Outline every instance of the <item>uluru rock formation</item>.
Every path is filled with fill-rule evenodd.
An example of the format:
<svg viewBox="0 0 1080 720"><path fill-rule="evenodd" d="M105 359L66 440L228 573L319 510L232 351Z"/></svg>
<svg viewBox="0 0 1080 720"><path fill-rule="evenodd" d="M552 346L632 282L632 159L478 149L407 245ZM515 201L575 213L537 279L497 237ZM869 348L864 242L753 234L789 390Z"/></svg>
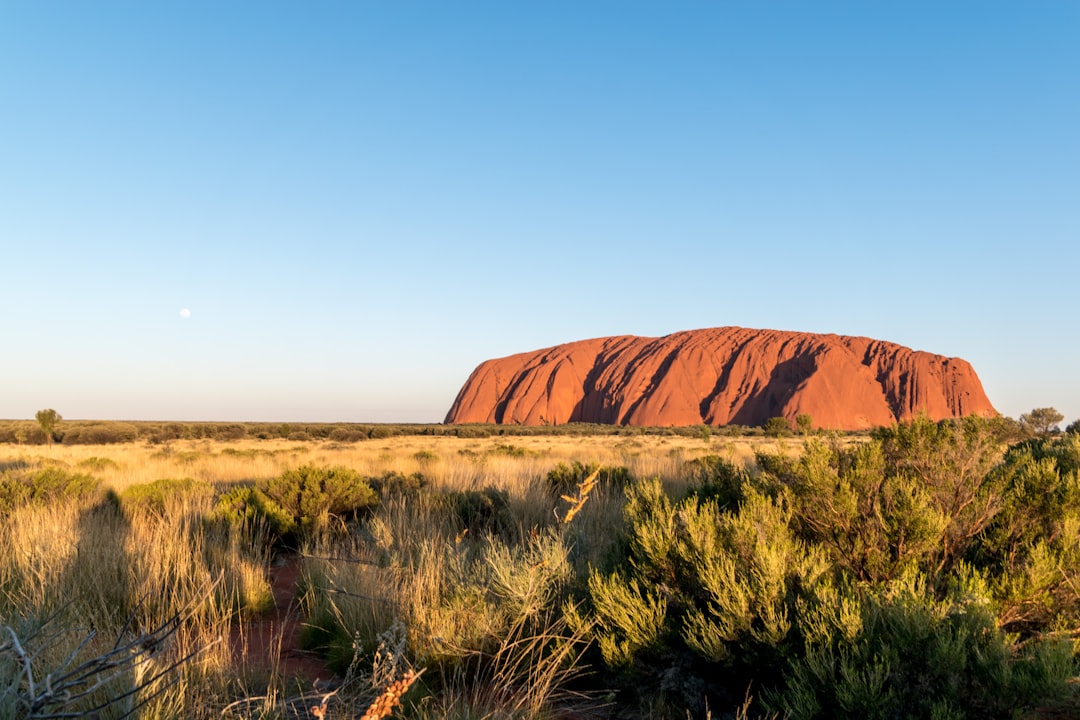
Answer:
<svg viewBox="0 0 1080 720"><path fill-rule="evenodd" d="M934 420L971 415L997 415L969 362L912 349L893 343L859 337L725 327L679 332L659 338L620 336L580 341L482 362L467 380L446 417L446 423L557 424L583 422L641 426L724 425L757 426L778 415L793 421L800 414L810 415L816 428L854 430L886 425L924 413Z"/></svg>

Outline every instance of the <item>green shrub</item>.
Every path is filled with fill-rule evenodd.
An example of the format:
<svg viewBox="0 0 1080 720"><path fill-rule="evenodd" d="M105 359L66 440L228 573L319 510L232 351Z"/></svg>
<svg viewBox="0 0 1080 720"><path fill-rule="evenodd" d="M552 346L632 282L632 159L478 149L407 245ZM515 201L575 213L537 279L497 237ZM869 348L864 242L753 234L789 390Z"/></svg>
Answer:
<svg viewBox="0 0 1080 720"><path fill-rule="evenodd" d="M790 436L791 432L791 425L787 418L780 416L767 419L762 427L765 435L777 438Z"/></svg>
<svg viewBox="0 0 1080 720"><path fill-rule="evenodd" d="M834 636L808 642L804 654L792 660L782 688L765 694L769 708L795 720L825 718L871 720L898 718L924 719L1013 718L1021 710L1062 697L1068 692L1067 681L1075 672L1070 641L1055 640L1033 643L1018 649L997 626L985 598L954 596L936 602L918 577L911 574L893 587L858 602L861 626L852 637Z"/></svg>
<svg viewBox="0 0 1080 720"><path fill-rule="evenodd" d="M493 536L507 538L513 536L518 529L518 524L510 504L509 495L506 491L493 487L487 487L480 490L472 490L452 492L442 496L442 500L453 514L456 526L466 531L470 537L477 538L485 536Z"/></svg>
<svg viewBox="0 0 1080 720"><path fill-rule="evenodd" d="M257 488L292 517L300 534L320 529L325 529L331 516L347 520L377 504L377 496L365 478L353 470L343 467L319 467L311 465L304 466L283 472L280 476L257 483Z"/></svg>
<svg viewBox="0 0 1080 720"><path fill-rule="evenodd" d="M604 661L613 668L629 668L641 652L647 650L655 652L660 651L660 642L664 635L667 616L667 598L656 589L650 591L634 578L627 578L618 572L608 575L593 573L588 580L590 600L592 604L596 626L595 632Z"/></svg>
<svg viewBox="0 0 1080 720"><path fill-rule="evenodd" d="M241 486L224 493L217 501L214 514L216 518L237 526L241 526L255 521L265 526L273 542L294 541L298 527L295 517L255 486Z"/></svg>
<svg viewBox="0 0 1080 720"><path fill-rule="evenodd" d="M684 471L688 474L695 486L698 497L703 500L713 499L723 508L729 507L736 508L742 501L744 487L752 480L747 469L717 455L707 455L688 461L684 466Z"/></svg>
<svg viewBox="0 0 1080 720"><path fill-rule="evenodd" d="M931 565L950 521L921 483L887 472L885 455L879 443L871 442L844 448L815 439L807 442L802 456L783 481L793 491L796 527L803 538L822 547L829 553L834 565L861 581L880 582L897 577L907 570Z"/></svg>
<svg viewBox="0 0 1080 720"><path fill-rule="evenodd" d="M97 472L108 470L115 470L120 467L113 459L93 456L83 459L78 463L78 467Z"/></svg>
<svg viewBox="0 0 1080 720"><path fill-rule="evenodd" d="M329 434L328 439L337 442L350 443L357 442L368 439L369 435L366 431L350 428L339 427L333 429Z"/></svg>
<svg viewBox="0 0 1080 720"><path fill-rule="evenodd" d="M628 468L620 466L603 466L596 462L584 463L576 460L569 464L560 463L547 473L546 480L549 491L553 497L559 497L573 492L582 481L594 472L598 472L597 483L599 487L607 487L626 488L631 482L631 478Z"/></svg>
<svg viewBox="0 0 1080 720"><path fill-rule="evenodd" d="M61 467L48 467L35 472L15 471L0 473L0 509L10 510L25 504L44 505L70 501L80 501L98 499L102 496L102 490L99 480L89 475L69 472Z"/></svg>
<svg viewBox="0 0 1080 720"><path fill-rule="evenodd" d="M396 471L388 471L376 478L368 478L367 482L382 501L394 496L402 495L411 496L428 487L430 483L423 474L416 472L406 475Z"/></svg>
<svg viewBox="0 0 1080 720"><path fill-rule="evenodd" d="M159 514L165 513L168 500L172 498L187 497L196 500L204 500L212 498L216 492L209 482L187 478L181 479L159 479L152 482L128 487L121 493L120 498L123 506L130 510L155 512Z"/></svg>
<svg viewBox="0 0 1080 720"><path fill-rule="evenodd" d="M92 445L126 443L135 441L139 434L138 428L133 424L116 422L84 422L80 423L65 423L63 439L65 445L82 444Z"/></svg>
<svg viewBox="0 0 1080 720"><path fill-rule="evenodd" d="M989 574L1001 624L1009 630L1029 635L1046 631L1057 624L1075 626L1080 623L1080 436L1067 434L1058 437L1030 440L1010 448L1001 464L992 473L1000 489L999 509L985 531L976 538L968 558Z"/></svg>
<svg viewBox="0 0 1080 720"><path fill-rule="evenodd" d="M519 457L525 457L534 454L529 449L521 446L517 446L507 443L496 443L487 453L498 456Z"/></svg>

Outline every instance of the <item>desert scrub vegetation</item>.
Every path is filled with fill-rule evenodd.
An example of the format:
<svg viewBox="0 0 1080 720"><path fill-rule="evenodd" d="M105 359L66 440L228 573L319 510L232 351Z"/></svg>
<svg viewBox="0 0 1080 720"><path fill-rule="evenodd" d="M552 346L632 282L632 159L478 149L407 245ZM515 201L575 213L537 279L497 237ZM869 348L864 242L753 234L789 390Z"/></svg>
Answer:
<svg viewBox="0 0 1080 720"><path fill-rule="evenodd" d="M157 444L177 441L206 440L229 442L246 439L268 440L327 441L350 443L399 437L448 437L468 439L499 437L568 437L591 438L600 436L627 437L653 435L672 437L746 437L762 435L762 428L738 426L712 428L705 426L648 428L578 423L538 426L511 426L495 424L469 424L455 425L433 424L295 423L173 422L126 422L81 420L60 422L58 413L55 422L50 421L48 434L38 420L0 420L0 443L42 445L54 441L70 445L101 445L143 441Z"/></svg>
<svg viewBox="0 0 1080 720"><path fill-rule="evenodd" d="M116 646L132 658L72 707L110 717L360 717L386 710L408 718L1030 718L1078 716L1076 643L1080 626L1080 436L1071 433L1020 438L1000 422L973 418L940 423L919 419L860 436L738 437L719 432L566 434L403 433L352 441L316 426L268 426L274 435L259 440L246 425L240 438L185 437L120 444L0 445L4 518L0 528L0 716L25 717L43 677L108 656ZM296 595L305 620L300 640L335 672L333 689L314 689L309 678L242 663L230 638L274 608L268 577L282 556L300 554ZM35 653L29 674L22 656Z"/></svg>

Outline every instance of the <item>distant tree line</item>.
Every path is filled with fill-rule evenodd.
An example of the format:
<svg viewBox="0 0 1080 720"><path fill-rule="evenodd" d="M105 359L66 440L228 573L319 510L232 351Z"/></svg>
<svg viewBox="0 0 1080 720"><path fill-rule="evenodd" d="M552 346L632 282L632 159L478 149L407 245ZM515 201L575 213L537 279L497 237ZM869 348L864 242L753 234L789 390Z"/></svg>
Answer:
<svg viewBox="0 0 1080 720"><path fill-rule="evenodd" d="M470 438L509 436L618 436L657 435L693 437L731 436L762 436L763 428L740 426L709 427L704 425L677 427L647 427L576 423L536 426L491 424L330 423L216 422L106 421L82 420L58 422L46 431L38 422L27 420L0 420L0 443L44 445L51 441L67 445L141 442L162 443L180 440L214 440L225 441L247 439L263 440L282 439L300 442L309 441L357 442L399 436L448 436Z"/></svg>
<svg viewBox="0 0 1080 720"><path fill-rule="evenodd" d="M806 436L820 431L809 414L799 414L793 423L784 417L769 418L760 427L739 425L709 426L646 427L585 423L550 424L537 426L495 424L331 423L219 422L113 421L78 420L65 422L55 409L38 411L34 420L0 420L0 443L39 445L109 444L138 442L161 443L180 440L209 440L228 441L245 439L268 440L355 442L399 436L449 436L471 438L506 436L614 436L655 435L695 437L707 440L712 437L785 437L797 433ZM1035 409L1020 416L1019 420L1003 417L997 419L1002 437L1019 440L1059 433L1064 416L1053 407ZM1065 433L1080 433L1080 419L1066 426ZM845 434L866 435L870 431L853 431Z"/></svg>

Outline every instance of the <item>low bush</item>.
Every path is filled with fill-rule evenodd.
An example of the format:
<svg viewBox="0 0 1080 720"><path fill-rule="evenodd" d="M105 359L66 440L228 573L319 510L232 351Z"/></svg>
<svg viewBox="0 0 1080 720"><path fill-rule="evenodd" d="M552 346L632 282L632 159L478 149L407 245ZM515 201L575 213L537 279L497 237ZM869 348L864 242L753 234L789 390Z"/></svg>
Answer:
<svg viewBox="0 0 1080 720"><path fill-rule="evenodd" d="M388 471L376 478L368 478L367 481L370 486L377 494L382 501L394 496L403 495L414 495L431 485L428 480L422 473L414 472L407 475L394 471Z"/></svg>
<svg viewBox="0 0 1080 720"><path fill-rule="evenodd" d="M768 707L793 720L809 720L822 717L857 720L885 720L893 718L925 718L957 720L1016 717L1016 709L1049 704L1066 696L1069 679L1077 672L1069 639L1049 639L1017 648L1007 635L999 631L987 597L980 597L970 584L961 594L936 601L927 592L918 575L909 575L881 593L871 593L860 601L850 591L846 602L860 607L858 630L850 636L835 632L820 636L810 634L805 651L792 661L780 691L766 694Z"/></svg>
<svg viewBox="0 0 1080 720"><path fill-rule="evenodd" d="M699 498L703 500L713 499L722 507L737 507L742 502L743 490L750 478L749 470L717 455L706 455L687 462L683 469L691 480Z"/></svg>
<svg viewBox="0 0 1080 720"><path fill-rule="evenodd" d="M243 526L250 523L258 523L265 527L272 544L292 544L296 541L297 523L294 516L255 486L241 486L232 489L219 497L215 507L214 517L236 526Z"/></svg>
<svg viewBox="0 0 1080 720"><path fill-rule="evenodd" d="M320 467L312 465L305 465L285 472L275 478L259 481L256 487L262 495L271 500L294 520L291 534L307 535L327 527L332 516L347 521L377 504L378 497L366 479L353 470L342 467Z"/></svg>
<svg viewBox="0 0 1080 720"><path fill-rule="evenodd" d="M9 511L24 504L46 505L69 501L81 501L99 499L104 495L100 482L90 475L70 472L60 467L48 467L35 472L23 471L11 471L0 473L0 510Z"/></svg>
<svg viewBox="0 0 1080 720"><path fill-rule="evenodd" d="M168 501L180 498L187 498L199 501L209 500L215 496L215 489L209 482L189 478L161 479L148 483L130 486L120 494L121 505L130 511L148 511L164 515Z"/></svg>
<svg viewBox="0 0 1080 720"><path fill-rule="evenodd" d="M67 445L81 444L94 445L114 444L134 442L139 436L139 430L136 425L130 423L110 422L104 423L90 422L82 423L65 423L63 430L63 443Z"/></svg>
<svg viewBox="0 0 1080 720"><path fill-rule="evenodd" d="M456 526L473 538L485 536L509 537L518 530L517 522L511 507L508 492L490 486L479 490L472 490L449 492L441 497L442 503L451 510Z"/></svg>
<svg viewBox="0 0 1080 720"><path fill-rule="evenodd" d="M547 487L551 495L556 498L571 492L586 478L595 472L598 473L596 478L598 487L605 487L626 488L631 482L631 476L628 468L621 466L603 466L599 463L593 462L585 463L575 460L570 463L559 463L547 473L546 478Z"/></svg>
<svg viewBox="0 0 1080 720"><path fill-rule="evenodd" d="M78 463L78 467L94 472L119 469L119 465L113 459L93 456L82 460Z"/></svg>

